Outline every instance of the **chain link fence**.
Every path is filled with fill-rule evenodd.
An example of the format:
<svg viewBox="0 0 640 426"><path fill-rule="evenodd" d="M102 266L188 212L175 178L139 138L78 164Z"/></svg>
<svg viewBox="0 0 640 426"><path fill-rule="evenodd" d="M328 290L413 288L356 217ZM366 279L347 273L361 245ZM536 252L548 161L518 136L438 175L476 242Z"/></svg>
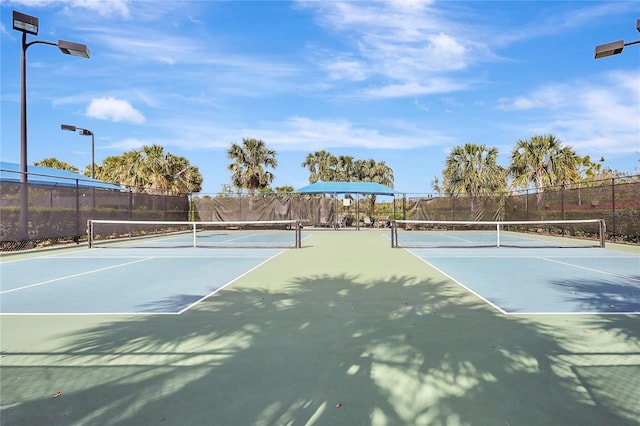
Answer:
<svg viewBox="0 0 640 426"><path fill-rule="evenodd" d="M427 220L494 220L517 221L552 220L605 219L608 240L640 244L640 175L585 183L546 188L541 192L530 190L517 191L484 197L470 197L466 196L448 197L433 194L425 196L407 197L404 201L405 208L401 213L402 219Z"/></svg>
<svg viewBox="0 0 640 426"><path fill-rule="evenodd" d="M377 197L373 205L369 196L359 196L349 202L332 194L317 195L285 194L256 195L202 194L146 194L135 188L118 191L81 186L78 181L61 184L38 184L28 183L25 191L20 182L0 181L0 240L2 251L14 251L64 243L78 243L86 240L86 224L88 219L151 220L243 221L266 220L300 220L308 226L324 227L365 226L387 226L390 219L439 220L540 220L605 219L608 240L640 244L640 175L550 188L538 193L532 190L518 191L484 197L446 196L439 194L406 194L394 197ZM28 207L25 212L21 207L23 194L27 194Z"/></svg>
<svg viewBox="0 0 640 426"><path fill-rule="evenodd" d="M65 181L57 177L61 184L43 184L29 183L25 184L16 182L0 181L0 242L2 251L15 251L68 243L78 243L86 240L87 219L150 220L186 220L190 210L188 194L168 195L154 195L126 190L120 191L89 187L81 185L81 180ZM21 208L25 195L28 207L26 211Z"/></svg>

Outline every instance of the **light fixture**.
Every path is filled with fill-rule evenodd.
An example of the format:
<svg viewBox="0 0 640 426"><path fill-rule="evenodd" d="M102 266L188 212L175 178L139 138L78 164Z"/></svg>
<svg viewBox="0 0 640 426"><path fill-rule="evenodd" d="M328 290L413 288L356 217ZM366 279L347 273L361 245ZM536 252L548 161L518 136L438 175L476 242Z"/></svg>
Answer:
<svg viewBox="0 0 640 426"><path fill-rule="evenodd" d="M61 130L74 132L78 131L80 135L85 136L91 136L91 178L95 179L95 144L94 133L90 130L71 125L61 124Z"/></svg>
<svg viewBox="0 0 640 426"><path fill-rule="evenodd" d="M13 29L16 30L34 35L38 35L39 23L39 18L15 11L13 11Z"/></svg>
<svg viewBox="0 0 640 426"><path fill-rule="evenodd" d="M29 240L28 230L29 226L28 217L28 178L27 155L27 108L26 85L26 54L29 47L35 44L44 44L56 46L65 54L89 58L90 54L88 47L86 45L60 40L56 43L47 41L35 40L27 43L27 34L37 35L39 30L39 18L19 12L13 10L13 29L22 32L21 75L20 106L20 146L21 150L20 157L21 186L20 203L20 239L24 241Z"/></svg>
<svg viewBox="0 0 640 426"><path fill-rule="evenodd" d="M624 47L640 43L640 40L625 43L624 40L620 40L596 46L594 58L597 59L614 55L619 54L623 51ZM636 29L640 32L640 19L637 19L636 24Z"/></svg>
<svg viewBox="0 0 640 426"><path fill-rule="evenodd" d="M601 58L621 53L624 47L624 41L622 40L596 46L595 51L595 59Z"/></svg>
<svg viewBox="0 0 640 426"><path fill-rule="evenodd" d="M57 44L62 53L74 56L80 56L78 57L88 58L90 57L90 53L89 49L86 45L62 40L59 40Z"/></svg>

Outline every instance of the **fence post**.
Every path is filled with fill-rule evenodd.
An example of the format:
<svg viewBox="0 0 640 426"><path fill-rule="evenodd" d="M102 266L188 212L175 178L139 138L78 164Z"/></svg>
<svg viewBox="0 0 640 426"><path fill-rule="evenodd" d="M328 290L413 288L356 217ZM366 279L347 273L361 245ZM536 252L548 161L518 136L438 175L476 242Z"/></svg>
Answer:
<svg viewBox="0 0 640 426"><path fill-rule="evenodd" d="M561 220L564 220L565 216L564 211L565 213L564 196L565 184L564 181L561 185L560 193L561 201Z"/></svg>
<svg viewBox="0 0 640 426"><path fill-rule="evenodd" d="M615 178L614 176L611 180L611 184L612 192L611 190L612 198L612 240L616 241L615 240L616 232L616 213L615 192Z"/></svg>
<svg viewBox="0 0 640 426"><path fill-rule="evenodd" d="M75 184L76 194L76 236L78 239L81 234L80 231L80 198L79 183L79 179L75 179L76 186Z"/></svg>
<svg viewBox="0 0 640 426"><path fill-rule="evenodd" d="M451 201L451 208L452 216L450 220L455 220L455 197L452 193L450 197Z"/></svg>
<svg viewBox="0 0 640 426"><path fill-rule="evenodd" d="M132 220L133 218L133 193L131 189L129 189L129 220Z"/></svg>

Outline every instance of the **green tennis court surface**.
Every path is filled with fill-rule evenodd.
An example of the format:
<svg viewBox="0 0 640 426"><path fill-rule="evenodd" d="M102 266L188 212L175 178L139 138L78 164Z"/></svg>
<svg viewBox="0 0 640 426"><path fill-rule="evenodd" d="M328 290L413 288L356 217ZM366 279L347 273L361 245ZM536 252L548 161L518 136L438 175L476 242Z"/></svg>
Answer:
<svg viewBox="0 0 640 426"><path fill-rule="evenodd" d="M62 281L29 288L49 289L48 306L64 306L63 299L76 298L92 308L93 314L19 315L5 312L5 293L0 318L2 424L125 425L272 425L295 424L326 425L447 425L451 424L486 425L637 425L640 412L640 315L627 313L585 312L564 306L573 315L517 314L518 308L497 305L457 271L483 269L485 284L498 279L514 284L509 291L521 293L521 269L528 265L539 271L547 269L544 279L557 275L552 266L560 263L534 260L531 249L493 249L503 266L481 249L463 255L432 248L428 257L414 250L391 249L388 232L304 231L303 247L268 256L267 249L160 249L97 249L55 253L56 261L46 258L19 261L33 266L9 280L7 258L2 263L2 291L74 274L73 285L88 291L93 271L141 259L133 274L122 273L129 265L104 270L127 277L125 286L101 289L97 294L63 293L54 290ZM578 257L571 249L554 249L544 255L565 263L576 263L558 277L557 289L569 282L573 290L557 293L569 298L580 282L597 281L600 286L593 298L619 297L618 284L633 276L638 254L581 247ZM127 299L141 282L151 304L148 310L105 315L95 301ZM199 296L214 288L217 271L234 262L244 264L227 277L230 285L184 310L177 301L186 295ZM638 303L638 287L629 286L619 302ZM204 284L204 290L189 288L188 277ZM621 277L587 271L606 267ZM557 301L546 305L545 313L559 306ZM183 312L179 315L156 315L151 312ZM600 265L602 253L612 258ZM264 258L245 261L261 252ZM170 288L170 296L158 290Z"/></svg>

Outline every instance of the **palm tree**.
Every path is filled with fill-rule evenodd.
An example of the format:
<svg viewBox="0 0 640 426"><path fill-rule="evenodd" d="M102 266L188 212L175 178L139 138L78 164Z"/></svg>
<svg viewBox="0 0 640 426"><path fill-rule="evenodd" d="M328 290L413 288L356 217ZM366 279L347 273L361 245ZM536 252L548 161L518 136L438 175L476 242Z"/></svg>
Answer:
<svg viewBox="0 0 640 426"><path fill-rule="evenodd" d="M359 160L354 163L354 180L364 182L375 182L393 188L394 182L393 170L389 167L388 167L384 161L378 162L372 159L366 160ZM369 200L369 215L373 216L375 212L376 195L371 193Z"/></svg>
<svg viewBox="0 0 640 426"><path fill-rule="evenodd" d="M34 162L35 166L45 167L69 171L76 173L79 173L79 169L76 167L70 164L60 160L54 157L49 157L51 158L46 158L42 160Z"/></svg>
<svg viewBox="0 0 640 426"><path fill-rule="evenodd" d="M335 164L335 181L351 181L355 174L355 168L354 157L342 155L337 157Z"/></svg>
<svg viewBox="0 0 640 426"><path fill-rule="evenodd" d="M463 146L454 147L446 159L443 174L443 185L445 192L454 195L465 193L471 197L471 211L474 219L480 218L481 212L476 207L475 197L492 194L506 189L506 170L497 163L498 148L493 147L489 148L485 145L468 143Z"/></svg>
<svg viewBox="0 0 640 426"><path fill-rule="evenodd" d="M531 183L536 188L538 207L542 207L542 196L545 186L553 186L575 181L579 179L579 168L581 164L581 158L569 147L564 147L561 141L552 135L537 135L527 140L518 140L511 153L509 174L513 177L513 183L514 187L527 188Z"/></svg>
<svg viewBox="0 0 640 426"><path fill-rule="evenodd" d="M393 189L394 183L394 178L393 169L386 165L385 161L381 161L375 164L375 173L372 179L373 182L376 182L389 187Z"/></svg>
<svg viewBox="0 0 640 426"><path fill-rule="evenodd" d="M313 153L309 153L301 166L308 168L310 173L309 178L309 183L314 183L318 181L335 181L335 167L337 163L337 158L327 151L321 150Z"/></svg>
<svg viewBox="0 0 640 426"><path fill-rule="evenodd" d="M104 181L111 182L126 186L137 192L144 192L144 187L147 186L147 177L142 174L138 169L143 160L141 152L136 150L132 150L119 155L106 157L96 169L95 174L96 178Z"/></svg>
<svg viewBox="0 0 640 426"><path fill-rule="evenodd" d="M229 159L235 161L227 166L232 173L232 184L239 188L246 188L253 197L256 189L268 187L273 181L275 176L265 168L270 167L277 168L276 151L268 149L263 141L254 139L243 139L242 145L232 144L231 148L226 152Z"/></svg>
<svg viewBox="0 0 640 426"><path fill-rule="evenodd" d="M138 150L133 150L118 156L111 156L104 159L102 163L96 170L96 178L129 186L135 191L150 193L185 192L200 192L203 179L197 167L191 166L187 158L164 152L164 148L159 145L145 146Z"/></svg>

